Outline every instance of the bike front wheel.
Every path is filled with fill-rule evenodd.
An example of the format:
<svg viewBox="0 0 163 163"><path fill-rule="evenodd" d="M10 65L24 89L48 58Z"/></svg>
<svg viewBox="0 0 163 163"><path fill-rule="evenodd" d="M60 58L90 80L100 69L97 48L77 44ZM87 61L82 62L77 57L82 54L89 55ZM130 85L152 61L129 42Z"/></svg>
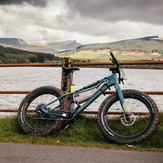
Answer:
<svg viewBox="0 0 163 163"><path fill-rule="evenodd" d="M122 92L123 94L128 113L127 115L123 114L120 103L118 95L116 93L109 96L104 100L99 109L98 114L98 125L101 132L106 138L113 142L120 144L130 144L137 143L145 139L151 135L155 130L158 124L159 120L159 114L157 106L151 97L139 91L135 90L123 90Z"/></svg>
<svg viewBox="0 0 163 163"><path fill-rule="evenodd" d="M46 135L53 132L58 130L62 127L63 121L64 120L59 117L57 117L54 119L48 117L49 115L42 112L40 108L44 105L49 103L55 100L59 97L63 95L63 92L59 89L55 87L49 86L44 86L36 89L32 91L24 98L19 107L18 114L18 120L19 124L23 131L24 131L29 134ZM66 108L66 99L61 98L63 99L58 100L54 103L51 104L44 108L45 109L49 112L54 108L57 108L57 112L62 112L67 109Z"/></svg>

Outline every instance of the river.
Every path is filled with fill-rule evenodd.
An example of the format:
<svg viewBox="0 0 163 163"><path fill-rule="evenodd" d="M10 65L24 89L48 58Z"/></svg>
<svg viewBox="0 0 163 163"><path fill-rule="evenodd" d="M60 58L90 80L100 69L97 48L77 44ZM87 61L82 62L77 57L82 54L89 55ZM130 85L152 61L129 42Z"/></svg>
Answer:
<svg viewBox="0 0 163 163"><path fill-rule="evenodd" d="M29 91L41 86L47 85L51 85L60 88L61 86L61 73L62 69L59 67L0 67L0 91ZM125 78L128 79L124 81L125 84L120 85L122 89L135 89L143 91L163 91L163 70L149 69L123 69L125 73ZM111 74L108 68L80 68L80 71L76 71L74 74L74 85L75 83L74 89L78 89L93 82ZM24 98L25 94L0 94L0 109L17 109L21 101ZM106 98L102 94L95 102L89 106L87 110L98 110L101 102ZM150 95L155 101L160 111L163 111L163 95ZM113 88L110 90L114 90L114 86Z"/></svg>

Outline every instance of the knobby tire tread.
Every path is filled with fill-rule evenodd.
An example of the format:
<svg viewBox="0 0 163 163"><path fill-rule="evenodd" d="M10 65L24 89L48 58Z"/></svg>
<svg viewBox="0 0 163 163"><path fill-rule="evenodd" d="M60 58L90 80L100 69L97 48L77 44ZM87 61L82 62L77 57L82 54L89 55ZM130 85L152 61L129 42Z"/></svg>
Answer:
<svg viewBox="0 0 163 163"><path fill-rule="evenodd" d="M102 134L108 139L112 142L120 144L135 144L140 142L149 137L156 129L158 125L159 121L159 112L156 104L151 97L144 93L143 93L140 91L132 89L125 89L127 90L122 90L123 94L128 93L132 94L132 93L145 96L150 102L153 106L154 112L155 110L154 120L152 125L148 131L145 135L141 135L141 136L134 140L130 140L118 139L109 134L105 129L101 121L101 113L102 113L104 108L112 99L117 97L117 94L115 93L107 97L102 103L99 108L97 117L98 125L99 128Z"/></svg>
<svg viewBox="0 0 163 163"><path fill-rule="evenodd" d="M42 92L43 92L47 89L51 91L53 91L57 93L58 94L63 95L63 92L59 89L57 87L51 86L43 86L35 89L25 96L20 105L19 108L17 118L18 116L18 122L22 130L28 134L33 134L43 136L49 134L51 134L57 131L63 126L64 120L57 120L53 127L52 127L48 129L46 129L41 132L39 132L29 129L29 127L23 122L22 121L20 117L21 117L21 112L23 111L22 108L28 100L34 96L34 95L39 93ZM67 100L65 97L63 100L63 110L66 110L67 104Z"/></svg>

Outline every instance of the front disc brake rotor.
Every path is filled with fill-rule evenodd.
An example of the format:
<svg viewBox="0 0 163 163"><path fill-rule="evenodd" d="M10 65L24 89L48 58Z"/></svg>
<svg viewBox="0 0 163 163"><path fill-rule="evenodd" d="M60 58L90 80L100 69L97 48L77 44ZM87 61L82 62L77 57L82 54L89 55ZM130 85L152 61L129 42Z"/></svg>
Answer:
<svg viewBox="0 0 163 163"><path fill-rule="evenodd" d="M136 116L134 114L130 113L126 115L124 113L121 117L121 120L122 124L126 126L130 126L134 124L136 120Z"/></svg>

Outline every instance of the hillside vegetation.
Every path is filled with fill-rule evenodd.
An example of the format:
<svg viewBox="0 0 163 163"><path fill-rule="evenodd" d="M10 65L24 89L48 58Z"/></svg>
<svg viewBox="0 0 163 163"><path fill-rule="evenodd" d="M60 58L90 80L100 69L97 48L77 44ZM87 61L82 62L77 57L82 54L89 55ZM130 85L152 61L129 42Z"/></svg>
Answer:
<svg viewBox="0 0 163 163"><path fill-rule="evenodd" d="M61 62L62 60L62 58L54 56L56 55L53 55L60 51L70 50L75 49L79 46L81 46L82 45L74 40L69 40L61 42L56 42L49 40L38 41L34 42L26 41L22 39L14 38L0 38L0 64L11 63L34 63L53 62Z"/></svg>
<svg viewBox="0 0 163 163"><path fill-rule="evenodd" d="M38 52L34 52L22 50L18 49L5 46L0 45L0 64L4 64L21 63L36 63L53 62L53 61L57 62L63 59L60 59L62 58L56 57L52 54Z"/></svg>
<svg viewBox="0 0 163 163"><path fill-rule="evenodd" d="M114 42L108 43L95 44L79 46L76 50L65 52L60 54L60 56L67 56L71 57L75 59L82 59L88 61L109 61L110 57L108 54L111 49L120 61L130 61L149 60L163 60L163 39L158 37L159 36L154 36L152 37L148 37L136 39L132 39Z"/></svg>

